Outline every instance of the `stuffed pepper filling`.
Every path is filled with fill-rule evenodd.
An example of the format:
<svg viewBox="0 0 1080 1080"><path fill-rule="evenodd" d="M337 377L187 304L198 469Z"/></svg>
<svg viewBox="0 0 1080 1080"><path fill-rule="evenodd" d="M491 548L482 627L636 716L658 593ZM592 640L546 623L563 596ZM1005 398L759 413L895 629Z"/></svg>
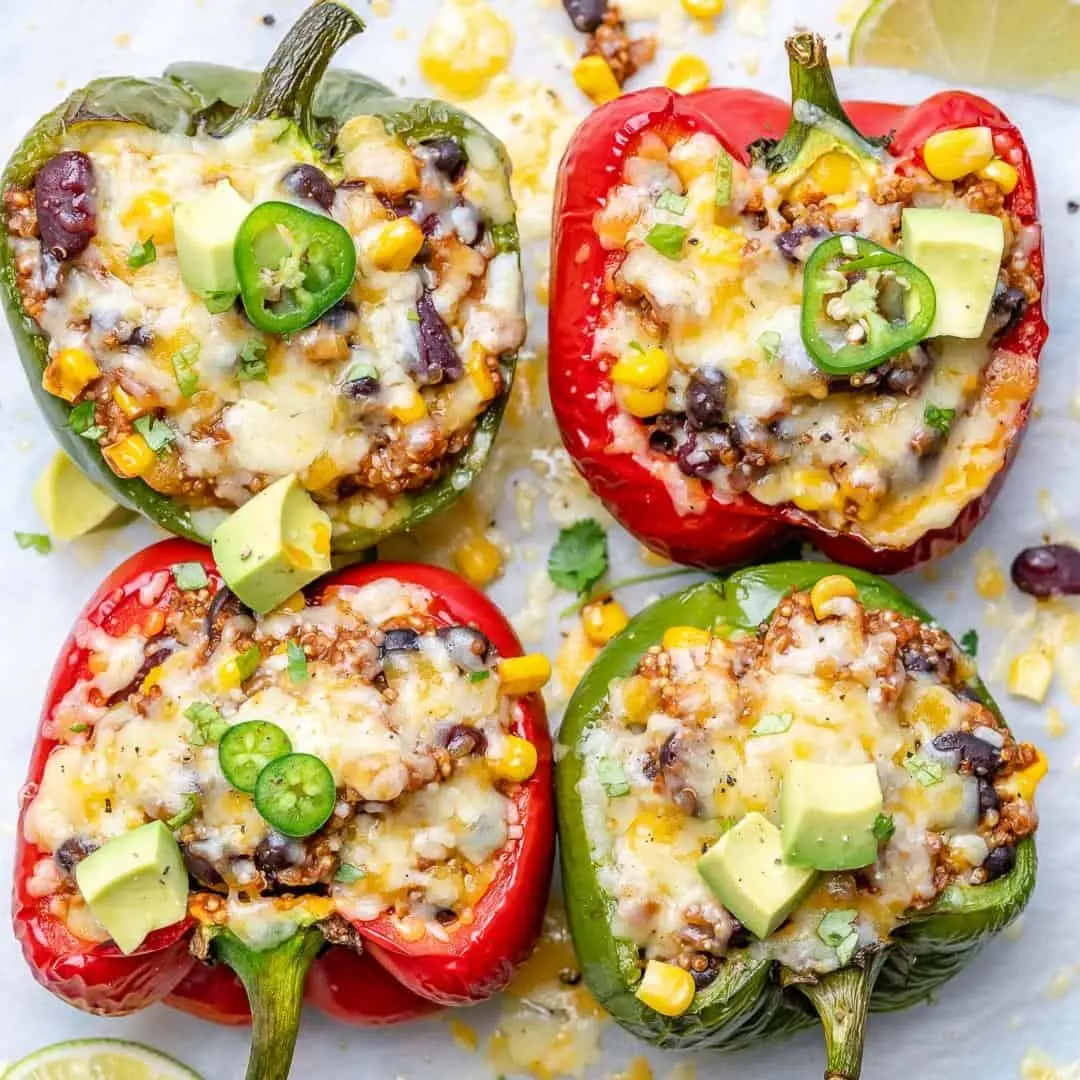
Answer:
<svg viewBox="0 0 1080 1080"><path fill-rule="evenodd" d="M1037 827L1032 795L1046 763L1031 744L1018 743L972 689L973 665L943 630L895 612L866 610L846 577L827 577L809 592L792 592L756 632L713 633L694 627L671 627L628 677L612 682L603 710L580 744L584 769L578 790L600 885L611 901L612 932L634 946L643 972L662 964L688 971L701 991L739 954L774 959L796 974L824 974L845 966L862 950L885 941L911 914L928 909L951 884L975 886L1000 878L1014 866L1016 843Z"/></svg>
<svg viewBox="0 0 1080 1080"><path fill-rule="evenodd" d="M84 671L52 712L45 735L57 741L25 816L24 839L40 853L30 886L79 939L124 941L123 926L103 923L80 866L154 823L165 823L181 853L189 889L183 907L197 920L258 943L288 935L300 919L320 922L328 939L349 941L354 927L387 916L404 940L447 940L455 924L466 925L502 860L523 837L513 793L536 767L536 748L519 734L518 693L489 639L473 626L450 624L427 589L386 578L361 586L336 586L307 602L302 595L266 617L254 618L226 588L210 588L199 564L188 564L186 590L171 588L167 571L149 576L139 599L148 608L145 623L114 634L85 621L76 630L76 644L87 653Z"/></svg>
<svg viewBox="0 0 1080 1080"><path fill-rule="evenodd" d="M105 463L120 478L136 477L192 511L230 511L282 476L293 473L330 513L337 532L368 526L438 479L472 439L479 417L508 390L509 369L503 362L524 340L523 303L510 196L495 146L473 134L417 139L394 133L376 116L358 116L340 128L331 158L320 157L291 121L273 119L250 122L223 136L162 133L130 123L102 122L74 125L28 185L3 192L3 209L24 311L49 342L43 387L71 405L68 426L100 447Z"/></svg>
<svg viewBox="0 0 1080 1080"><path fill-rule="evenodd" d="M749 169L732 159L713 135L651 129L626 153L621 178L593 219L597 239L611 257L593 361L610 369L611 436L615 451L631 453L665 483L680 513L698 514L709 498L726 501L746 492L763 504L789 506L836 532L852 531L884 547L908 546L929 530L948 526L998 473L1034 388L1033 366L1009 347L1009 331L1040 296L1040 276L1029 258L1038 246L1038 232L1009 209L1017 172L996 155L990 128L969 128L930 137L923 161L844 143L777 173L758 158Z"/></svg>

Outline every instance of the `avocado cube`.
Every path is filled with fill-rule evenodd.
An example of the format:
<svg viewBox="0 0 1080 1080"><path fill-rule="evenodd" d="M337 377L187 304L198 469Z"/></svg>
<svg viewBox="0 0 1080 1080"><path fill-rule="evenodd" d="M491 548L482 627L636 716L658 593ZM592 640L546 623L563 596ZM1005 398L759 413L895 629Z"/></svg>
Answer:
<svg viewBox="0 0 1080 1080"><path fill-rule="evenodd" d="M186 286L196 294L215 303L215 310L222 310L239 293L239 283L234 260L235 239L241 225L251 210L251 205L224 179L211 189L179 204L174 211L174 231L181 276Z"/></svg>
<svg viewBox="0 0 1080 1080"><path fill-rule="evenodd" d="M883 798L876 765L872 763L831 765L796 760L789 767L783 779L780 808L784 860L791 865L826 871L857 869L872 864L877 858L878 841L874 833L874 824L882 810Z"/></svg>
<svg viewBox="0 0 1080 1080"><path fill-rule="evenodd" d="M908 208L902 212L902 233L903 255L929 276L936 292L936 314L927 336L931 338L946 336L975 339L983 334L997 283L1005 242L1004 228L1000 219L993 215L937 208Z"/></svg>
<svg viewBox="0 0 1080 1080"><path fill-rule="evenodd" d="M108 841L78 864L75 871L78 888L93 915L109 933L120 950L127 955L134 952L152 931L175 924L185 917L187 909L188 875L180 849L172 833L162 821L154 821Z"/></svg>
<svg viewBox="0 0 1080 1080"><path fill-rule="evenodd" d="M748 929L760 939L766 938L782 924L811 890L817 878L815 871L788 865L782 860L781 831L758 812L749 814L718 840L698 861L698 872L722 904Z"/></svg>
<svg viewBox="0 0 1080 1080"><path fill-rule="evenodd" d="M211 545L217 566L226 583L242 602L259 614L272 610L295 592L330 570L331 523L327 514L316 505L294 473L273 483L229 516L212 534Z"/></svg>

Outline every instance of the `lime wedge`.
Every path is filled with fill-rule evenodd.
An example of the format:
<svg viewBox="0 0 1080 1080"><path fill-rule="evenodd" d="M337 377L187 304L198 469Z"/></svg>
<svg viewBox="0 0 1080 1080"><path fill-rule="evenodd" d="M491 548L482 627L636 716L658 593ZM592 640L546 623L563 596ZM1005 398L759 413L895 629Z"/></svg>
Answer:
<svg viewBox="0 0 1080 1080"><path fill-rule="evenodd" d="M197 1074L173 1059L147 1046L127 1041L111 1039L85 1039L58 1043L35 1052L2 1073L3 1080L202 1080Z"/></svg>
<svg viewBox="0 0 1080 1080"><path fill-rule="evenodd" d="M58 450L33 488L34 504L52 536L59 541L69 541L83 535L102 523L117 506L109 496L89 480L85 476L63 452Z"/></svg>
<svg viewBox="0 0 1080 1080"><path fill-rule="evenodd" d="M851 63L922 71L947 81L1051 94L1080 101L1080 4L1072 0L875 0L862 16L853 33L850 55Z"/></svg>

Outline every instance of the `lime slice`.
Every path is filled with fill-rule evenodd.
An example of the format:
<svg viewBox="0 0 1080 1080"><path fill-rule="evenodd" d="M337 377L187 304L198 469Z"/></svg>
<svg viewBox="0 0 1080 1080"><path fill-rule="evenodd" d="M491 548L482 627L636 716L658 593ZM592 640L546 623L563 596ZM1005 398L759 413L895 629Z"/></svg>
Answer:
<svg viewBox="0 0 1080 1080"><path fill-rule="evenodd" d="M2 1073L3 1080L202 1080L197 1074L173 1059L149 1047L136 1043L113 1039L85 1039L58 1043L35 1052Z"/></svg>
<svg viewBox="0 0 1080 1080"><path fill-rule="evenodd" d="M853 33L850 57L852 63L922 71L947 81L1036 92L1080 100L1080 4L1072 0L875 0L862 16Z"/></svg>
<svg viewBox="0 0 1080 1080"><path fill-rule="evenodd" d="M33 488L34 504L52 536L59 541L69 541L81 536L102 523L117 506L111 498L89 480L84 475L63 452L58 450Z"/></svg>

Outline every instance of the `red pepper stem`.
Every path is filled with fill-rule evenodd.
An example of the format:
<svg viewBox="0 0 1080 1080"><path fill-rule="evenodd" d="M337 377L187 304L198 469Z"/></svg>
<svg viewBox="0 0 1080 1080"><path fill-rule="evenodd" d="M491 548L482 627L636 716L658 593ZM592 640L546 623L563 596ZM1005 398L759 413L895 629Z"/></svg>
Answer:
<svg viewBox="0 0 1080 1080"><path fill-rule="evenodd" d="M248 102L236 112L217 134L223 135L248 122L272 118L293 119L310 141L315 142L317 133L311 106L315 91L335 53L349 39L364 30L364 24L350 9L334 0L321 0L305 10L281 41L264 70L258 85Z"/></svg>
<svg viewBox="0 0 1080 1080"><path fill-rule="evenodd" d="M307 927L299 930L283 942L268 949L256 950L245 944L231 932L225 931L213 939L214 954L235 972L245 987L252 1015L252 1038L246 1080L287 1080L298 1034L307 972L325 940L317 927Z"/></svg>

